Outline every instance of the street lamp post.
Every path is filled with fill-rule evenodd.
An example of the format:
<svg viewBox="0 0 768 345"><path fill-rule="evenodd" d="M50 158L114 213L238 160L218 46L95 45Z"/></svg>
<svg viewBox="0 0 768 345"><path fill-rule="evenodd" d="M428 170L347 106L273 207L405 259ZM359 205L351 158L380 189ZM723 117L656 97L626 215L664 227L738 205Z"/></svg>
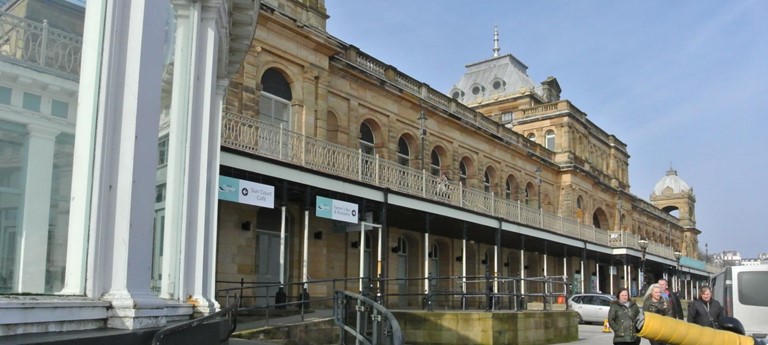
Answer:
<svg viewBox="0 0 768 345"><path fill-rule="evenodd" d="M541 183L542 185L541 173L542 171L540 167L537 167L535 171L536 172L537 182L538 202L538 209L541 210Z"/></svg>
<svg viewBox="0 0 768 345"><path fill-rule="evenodd" d="M640 269L641 271L639 284L637 284L641 287L644 287L645 283L645 267L646 251L648 247L649 243L649 241L644 238L640 238L642 239L638 240L638 244L641 250L641 262Z"/></svg>
<svg viewBox="0 0 768 345"><path fill-rule="evenodd" d="M711 275L709 269L709 260L708 247L708 243L705 243L705 260L706 268L708 275L708 279L707 284L710 284Z"/></svg>
<svg viewBox="0 0 768 345"><path fill-rule="evenodd" d="M676 250L673 254L676 260L677 265L676 268L675 276L676 284L676 288L679 292L680 288L680 280L679 276L680 266L680 260L682 256L682 253Z"/></svg>
<svg viewBox="0 0 768 345"><path fill-rule="evenodd" d="M426 117L425 113L422 109L418 118L420 126L420 137L421 141L420 150L421 170L425 170L425 141L427 132L425 127L426 123Z"/></svg>

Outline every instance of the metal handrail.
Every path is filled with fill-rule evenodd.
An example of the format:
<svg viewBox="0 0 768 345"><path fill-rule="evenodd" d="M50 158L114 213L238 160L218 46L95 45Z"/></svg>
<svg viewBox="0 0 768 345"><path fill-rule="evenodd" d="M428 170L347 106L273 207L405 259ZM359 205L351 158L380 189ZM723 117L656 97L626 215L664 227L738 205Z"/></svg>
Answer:
<svg viewBox="0 0 768 345"><path fill-rule="evenodd" d="M154 336L152 340L152 345L161 345L164 337L176 333L199 326L209 321L225 315L230 319L231 325L226 337L219 340L223 341L229 338L235 330L237 325L237 310L239 302L239 297L235 297L236 302L214 313L178 324L166 327L158 331Z"/></svg>
<svg viewBox="0 0 768 345"><path fill-rule="evenodd" d="M328 285L328 291L334 291L340 288L344 288L345 283L363 281L365 293L371 294L372 278L366 277L346 277L344 278L335 278L293 282L248 282L243 279L239 281L217 281L216 284L237 284L233 287L217 289L217 298L229 304L233 295L238 297L238 313L245 314L263 311L266 323L269 324L271 313L278 314L277 310L282 310L293 308L298 311L303 322L306 313L311 312L311 306L326 302L330 305L333 299L332 295L310 297L309 291L311 286ZM253 291L253 289L264 289L264 294L253 294L249 295L245 292ZM280 298L275 294L270 294L271 290L282 294ZM265 303L254 303L260 299L264 299ZM254 301L250 303L244 302L248 300Z"/></svg>
<svg viewBox="0 0 768 345"><path fill-rule="evenodd" d="M340 344L346 344L347 333L355 339L355 344L377 345L381 344L394 345L402 345L404 342L404 336L401 328L395 316L387 309L375 301L361 295L341 290L337 290L334 294L334 320L341 330ZM349 324L351 320L349 313L351 310L352 305L349 301L354 301L355 322L354 326Z"/></svg>

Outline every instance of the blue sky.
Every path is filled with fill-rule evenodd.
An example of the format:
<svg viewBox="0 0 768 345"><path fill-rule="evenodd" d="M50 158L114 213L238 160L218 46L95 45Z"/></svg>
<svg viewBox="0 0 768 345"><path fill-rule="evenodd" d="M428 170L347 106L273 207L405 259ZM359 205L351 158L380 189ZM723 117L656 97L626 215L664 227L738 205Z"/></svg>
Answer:
<svg viewBox="0 0 768 345"><path fill-rule="evenodd" d="M656 183L672 165L695 192L697 228L701 230L700 247L707 243L710 253L737 249L746 258L768 251L767 165L768 158L768 37L768 1L722 1L718 0L636 1L585 0L497 1L420 0L360 1L327 0L329 33L405 73L445 93L461 78L466 65L492 57L494 25L499 27L501 54L511 53L529 67L528 74L537 84L552 75L557 78L563 90L562 95L587 114L592 121L627 144L630 155L630 181L632 194L647 200Z"/></svg>

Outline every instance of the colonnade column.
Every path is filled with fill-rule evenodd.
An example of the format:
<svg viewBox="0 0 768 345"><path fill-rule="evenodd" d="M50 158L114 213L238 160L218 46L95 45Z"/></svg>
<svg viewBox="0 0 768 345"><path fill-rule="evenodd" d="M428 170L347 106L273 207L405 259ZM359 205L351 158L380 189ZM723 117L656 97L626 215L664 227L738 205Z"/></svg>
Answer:
<svg viewBox="0 0 768 345"><path fill-rule="evenodd" d="M520 287L520 291L521 295L525 295L525 288L526 284L524 278L526 277L525 272L525 251L524 247L525 239L523 235L521 238L520 260L520 276L521 280Z"/></svg>
<svg viewBox="0 0 768 345"><path fill-rule="evenodd" d="M430 275L429 268L429 251L430 247L429 240L429 233L430 215L426 213L425 218L425 223L424 246L424 278L425 276L424 285L424 291L425 295L429 294L430 288L429 273ZM435 272L434 276L437 276L437 273Z"/></svg>
<svg viewBox="0 0 768 345"><path fill-rule="evenodd" d="M166 11L159 11L147 0L117 1L107 9L107 17L114 27L123 29L121 34L116 34L104 42L101 75L99 117L102 121L97 129L96 141L103 145L98 169L95 173L91 206L91 248L97 248L91 256L92 267L89 271L90 278L99 280L92 285L88 295L99 296L111 303L108 313L107 327L131 329L162 326L166 324L165 311L166 301L161 300L150 291L154 221L150 216L154 211L156 160L147 157L157 157L158 140L162 66L164 35Z"/></svg>
<svg viewBox="0 0 768 345"><path fill-rule="evenodd" d="M55 138L61 131L31 124L26 127L28 132L26 165L24 169L24 186L22 212L22 222L19 253L17 291L28 293L45 293L45 287L49 230L49 219L51 203L51 194Z"/></svg>
<svg viewBox="0 0 768 345"><path fill-rule="evenodd" d="M596 291L594 292L598 292L601 291L600 289L599 268L599 264L596 260L595 266L595 270L596 270L595 274L596 278L595 281L596 281L595 285Z"/></svg>
<svg viewBox="0 0 768 345"><path fill-rule="evenodd" d="M218 6L211 7L197 3L190 6L199 6L199 22L192 26L192 33L196 43L192 52L192 72L195 78L191 79L189 87L190 96L189 123L177 124L185 127L189 132L187 144L187 182L185 202L186 223L183 262L182 296L192 296L186 299L195 306L195 313L206 314L216 310L215 292L206 290L204 286L206 279L215 280L215 266L210 265L210 261L215 261L215 255L209 258L206 254L214 254L206 244L206 238L215 239L214 229L206 229L208 183L217 183L218 176L209 176L209 164L212 151L218 151L218 146L214 147L210 145L211 138L218 142L219 134L211 131L212 122L215 128L217 121L212 119L212 114L220 115L221 103L216 97L219 39L217 33Z"/></svg>

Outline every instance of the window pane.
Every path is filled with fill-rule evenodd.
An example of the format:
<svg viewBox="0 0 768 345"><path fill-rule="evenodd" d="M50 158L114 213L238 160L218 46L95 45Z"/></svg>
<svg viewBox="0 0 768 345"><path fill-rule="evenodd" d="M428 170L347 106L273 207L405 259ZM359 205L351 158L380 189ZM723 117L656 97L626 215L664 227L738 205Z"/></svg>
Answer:
<svg viewBox="0 0 768 345"><path fill-rule="evenodd" d="M23 108L31 111L40 112L41 100L41 96L38 95L25 92L23 95L23 104L22 106Z"/></svg>
<svg viewBox="0 0 768 345"><path fill-rule="evenodd" d="M45 80L45 82L27 84L25 90L15 89L17 85L0 87L0 103L8 105L0 109L3 119L0 123L0 161L5 162L0 169L0 293L50 294L59 293L64 286L64 275L68 270L79 271L85 266L85 259L82 253L68 253L70 231L69 227L76 120L75 115L79 85L75 81L79 80L84 12L84 3L69 2L65 13L56 12L58 2L36 1L13 1L5 3L3 15L0 19L5 39L0 41L5 63L0 66L0 73L9 79ZM29 111L43 112L59 118L43 117L31 118L23 114ZM68 262L79 262L80 267L66 267ZM47 31L43 32L43 20L47 21ZM30 41L36 43L35 50L28 45ZM21 99L13 100L14 90ZM68 256L73 256L76 260L68 260Z"/></svg>
<svg viewBox="0 0 768 345"><path fill-rule="evenodd" d="M52 100L51 114L54 116L62 118L66 118L68 117L69 109L69 103L63 101L55 100L56 99Z"/></svg>
<svg viewBox="0 0 768 345"><path fill-rule="evenodd" d="M4 86L0 86L0 103L10 105L11 103L12 89Z"/></svg>
<svg viewBox="0 0 768 345"><path fill-rule="evenodd" d="M768 306L768 289L765 289L766 284L768 284L768 272L762 271L755 271L751 272L742 272L738 273L738 298L740 303L746 305L765 307Z"/></svg>

